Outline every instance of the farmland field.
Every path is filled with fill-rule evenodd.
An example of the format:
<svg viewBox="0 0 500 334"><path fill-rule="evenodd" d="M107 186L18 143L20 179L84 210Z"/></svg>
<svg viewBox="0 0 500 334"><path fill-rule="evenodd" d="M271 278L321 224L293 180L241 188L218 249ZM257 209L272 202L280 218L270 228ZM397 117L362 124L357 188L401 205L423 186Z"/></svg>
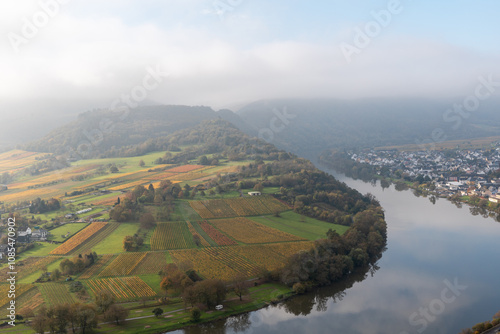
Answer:
<svg viewBox="0 0 500 334"><path fill-rule="evenodd" d="M120 225L119 223L113 223L107 223L105 227L100 230L89 239L88 239L73 250L70 254L86 254L93 250L96 245L97 245L115 231Z"/></svg>
<svg viewBox="0 0 500 334"><path fill-rule="evenodd" d="M103 239L99 243L92 247L92 250L99 254L110 254L124 252L123 247L123 240L125 236L129 235L133 235L138 232L139 227L139 223L119 223L115 229Z"/></svg>
<svg viewBox="0 0 500 334"><path fill-rule="evenodd" d="M341 236L349 228L346 226L334 224L303 216L291 211L280 213L280 217L271 216L261 217L253 217L250 219L259 223L285 232L296 235L309 240L314 240L326 237L326 232L330 229L337 231Z"/></svg>
<svg viewBox="0 0 500 334"><path fill-rule="evenodd" d="M215 220L211 220L210 223L218 229L227 234L238 241L246 243L265 243L276 242L293 241L304 240L304 239L288 233L260 224L254 222L247 218L239 217L239 218Z"/></svg>
<svg viewBox="0 0 500 334"><path fill-rule="evenodd" d="M98 275L98 277L117 276L122 276L129 275L135 268L145 257L147 253L125 253L121 254L108 264Z"/></svg>
<svg viewBox="0 0 500 334"><path fill-rule="evenodd" d="M214 228L214 227L204 220L203 222L198 222L199 226L207 233L209 237L213 240L220 246L233 245L237 244L236 242L223 233Z"/></svg>
<svg viewBox="0 0 500 334"><path fill-rule="evenodd" d="M192 234L190 232L186 222L174 222L170 223L159 223L156 228L151 238L151 250L163 250L176 249L191 248L196 247L195 243L194 243Z"/></svg>
<svg viewBox="0 0 500 334"><path fill-rule="evenodd" d="M62 242L68 239L88 225L87 223L69 223L62 226L56 228L52 230L50 230L51 236L49 240ZM68 237L64 238L61 236L66 235L68 234L69 232Z"/></svg>
<svg viewBox="0 0 500 334"><path fill-rule="evenodd" d="M191 201L190 204L194 210L196 210L201 217L205 219L224 218L228 218L242 216L251 216L271 214L290 210L290 208L273 197L262 195L264 196L243 197L239 198L217 199L202 201Z"/></svg>
<svg viewBox="0 0 500 334"><path fill-rule="evenodd" d="M158 274L162 270L166 268L167 262L166 252L148 252L144 258L131 272L132 275L139 275Z"/></svg>
<svg viewBox="0 0 500 334"><path fill-rule="evenodd" d="M113 278L95 279L87 281L88 286L94 295L103 290L107 290L111 292L117 300L124 300L142 297L150 297L155 296L158 294L141 279L136 276L131 277Z"/></svg>
<svg viewBox="0 0 500 334"><path fill-rule="evenodd" d="M17 279L21 279L30 275L36 272L46 266L60 259L60 257L30 257L17 263L17 271L18 269ZM7 273L11 270L6 266L0 270L0 279L4 282L9 276Z"/></svg>
<svg viewBox="0 0 500 334"><path fill-rule="evenodd" d="M69 253L77 247L81 246L84 242L95 234L101 229L105 227L107 223L93 223L69 239L54 250L49 253L52 254L57 254L64 255Z"/></svg>
<svg viewBox="0 0 500 334"><path fill-rule="evenodd" d="M209 279L214 279L216 278L228 280L236 276L238 272L219 261L213 258L208 254L202 251L195 249L189 250L179 250L171 251L170 254L175 264L179 264L186 261L193 264L193 269L197 271L202 277Z"/></svg>
<svg viewBox="0 0 500 334"><path fill-rule="evenodd" d="M10 302L10 298L8 298L8 297L10 286L9 284L4 284L0 285L0 306L3 310L3 306ZM31 284L16 284L16 295L18 298L31 289L35 286Z"/></svg>
<svg viewBox="0 0 500 334"><path fill-rule="evenodd" d="M50 305L69 303L70 304L75 302L75 301L69 292L67 286L63 283L45 283L38 286L38 288L42 294L46 302Z"/></svg>
<svg viewBox="0 0 500 334"><path fill-rule="evenodd" d="M110 254L109 254L107 255L101 255L103 256L98 259L98 261L88 268L81 274L79 278L82 279L86 279L90 278L98 273L101 269L105 267L108 262L115 256Z"/></svg>

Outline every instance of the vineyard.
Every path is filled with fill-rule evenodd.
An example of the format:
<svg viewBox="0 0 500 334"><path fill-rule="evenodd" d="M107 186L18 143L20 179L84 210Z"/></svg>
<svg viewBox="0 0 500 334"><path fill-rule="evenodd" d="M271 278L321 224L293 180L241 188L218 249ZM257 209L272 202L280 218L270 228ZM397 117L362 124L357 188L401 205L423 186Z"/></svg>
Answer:
<svg viewBox="0 0 500 334"><path fill-rule="evenodd" d="M201 228L207 233L209 237L213 240L220 246L233 245L237 244L236 242L221 232L216 229L211 225L208 222L204 221L205 222L200 222L198 223Z"/></svg>
<svg viewBox="0 0 500 334"><path fill-rule="evenodd" d="M30 257L26 259L21 261L17 265L18 272L17 279L21 279L28 276L32 274L53 262L61 258L59 257L46 257L42 258L38 257ZM8 265L0 270L0 281L5 282L10 276L7 274L10 270Z"/></svg>
<svg viewBox="0 0 500 334"><path fill-rule="evenodd" d="M197 232L195 228L191 222L187 221L186 223L187 223L190 233L194 236L194 235L198 235L200 237L201 245L204 247L209 247L210 245L210 243L202 236Z"/></svg>
<svg viewBox="0 0 500 334"><path fill-rule="evenodd" d="M10 302L11 299L8 296L10 288L10 284L3 284L1 285L0 286L0 308L4 309L3 308L6 304ZM16 284L16 288L15 295L16 293L16 298L20 298L23 294L27 292L35 286L31 284Z"/></svg>
<svg viewBox="0 0 500 334"><path fill-rule="evenodd" d="M98 277L119 276L125 276L130 274L134 269L145 257L147 253L124 253L119 255L97 275Z"/></svg>
<svg viewBox="0 0 500 334"><path fill-rule="evenodd" d="M27 292L16 298L16 308L22 310L18 313L22 314L25 311L29 310L34 311L43 304L45 303L43 296L39 291L37 287L31 289Z"/></svg>
<svg viewBox="0 0 500 334"><path fill-rule="evenodd" d="M38 288L42 294L46 302L51 305L61 304L68 303L70 304L75 302L73 298L64 284L58 283L45 283L38 286Z"/></svg>
<svg viewBox="0 0 500 334"><path fill-rule="evenodd" d="M176 173L185 173L193 171L199 169L203 168L206 166L198 165L182 165L184 166L180 166L168 169L167 172Z"/></svg>
<svg viewBox="0 0 500 334"><path fill-rule="evenodd" d="M82 230L65 242L50 252L50 254L65 255L69 253L76 248L82 245L85 241L91 237L108 224L106 223L96 223L91 224Z"/></svg>
<svg viewBox="0 0 500 334"><path fill-rule="evenodd" d="M37 157L41 157L46 154L41 153L31 152L19 150L12 150L7 152L0 154L0 173L17 171L29 166L35 162Z"/></svg>
<svg viewBox="0 0 500 334"><path fill-rule="evenodd" d="M179 264L184 262L193 263L193 269L197 271L200 275L207 279L216 279L231 280L239 273L221 262L214 259L207 253L194 249L189 250L183 250L171 251L170 254L175 264Z"/></svg>
<svg viewBox="0 0 500 334"><path fill-rule="evenodd" d="M250 277L256 274L258 267L254 266L249 260L237 255L238 254L231 249L237 247L225 247L223 248L212 248L204 249L203 252L207 254L211 258L220 262L237 272L245 276L246 277Z"/></svg>
<svg viewBox="0 0 500 334"><path fill-rule="evenodd" d="M262 246L257 246L233 247L230 248L232 252L234 252L236 256L246 258L259 268L265 268L270 271L282 267L285 262L286 258L279 254L272 251L267 245Z"/></svg>
<svg viewBox="0 0 500 334"><path fill-rule="evenodd" d="M304 242L284 243L278 244L266 245L269 249L287 258L294 254L299 252L303 250L307 250L312 248L314 244L314 242L310 241L302 241Z"/></svg>
<svg viewBox="0 0 500 334"><path fill-rule="evenodd" d="M94 247L98 244L108 236L121 225L118 223L107 223L104 227L91 237L77 247L72 251L68 254L74 255L75 254L88 254L92 249ZM96 223L91 223L94 224Z"/></svg>
<svg viewBox="0 0 500 334"><path fill-rule="evenodd" d="M113 278L95 279L87 281L87 284L95 296L101 290L107 290L111 292L117 300L125 300L143 297L150 297L158 295L143 280L136 276L131 277Z"/></svg>
<svg viewBox="0 0 500 334"><path fill-rule="evenodd" d="M79 278L82 279L86 279L90 278L95 275L108 263L110 259L114 257L114 255L102 255L98 260L98 261L88 268L81 274Z"/></svg>
<svg viewBox="0 0 500 334"><path fill-rule="evenodd" d="M202 201L191 201L190 205L203 219L228 218L242 216L251 216L272 214L278 212L289 210L290 208L276 199L270 196L255 196L251 197L236 198L222 199L218 199Z"/></svg>
<svg viewBox="0 0 500 334"><path fill-rule="evenodd" d="M280 242L305 240L301 238L285 232L280 231L270 227L256 223L246 218L238 217L239 218L215 220L209 222L218 229L227 234L238 241L246 243L263 243Z"/></svg>
<svg viewBox="0 0 500 334"><path fill-rule="evenodd" d="M150 240L152 250L161 250L178 249L191 248L196 247L195 243L194 243L192 234L191 234L186 222L175 222L171 223L159 223L153 233Z"/></svg>
<svg viewBox="0 0 500 334"><path fill-rule="evenodd" d="M140 275L157 274L165 268L167 264L166 258L166 254L163 252L148 252L144 258L133 270L131 273L133 275Z"/></svg>

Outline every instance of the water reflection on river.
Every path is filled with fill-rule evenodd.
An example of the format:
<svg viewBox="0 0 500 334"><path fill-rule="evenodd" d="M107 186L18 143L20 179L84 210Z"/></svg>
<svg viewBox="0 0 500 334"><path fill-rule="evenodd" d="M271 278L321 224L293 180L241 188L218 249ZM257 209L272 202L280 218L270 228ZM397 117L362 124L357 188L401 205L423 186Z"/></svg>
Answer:
<svg viewBox="0 0 500 334"><path fill-rule="evenodd" d="M428 198L414 196L411 191L398 192L392 187L387 189L335 175L362 193L370 192L376 196L385 210L388 227L388 248L379 262L377 271L357 273L347 281L327 288L318 289L312 293L295 298L279 306L274 306L245 315L176 332L192 334L203 333L323 333L362 334L412 333L457 334L461 329L491 318L494 313L500 309L500 270L498 263L500 256L500 224L493 218L484 219L479 211L472 214L469 207L458 208L450 202L443 199L436 200L434 205Z"/></svg>

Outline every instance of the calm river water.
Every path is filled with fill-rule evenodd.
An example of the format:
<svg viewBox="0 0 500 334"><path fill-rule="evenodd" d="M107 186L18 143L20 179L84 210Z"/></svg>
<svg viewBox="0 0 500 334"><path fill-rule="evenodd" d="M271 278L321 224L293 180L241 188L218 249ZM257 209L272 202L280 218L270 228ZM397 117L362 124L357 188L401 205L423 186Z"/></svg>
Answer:
<svg viewBox="0 0 500 334"><path fill-rule="evenodd" d="M384 190L380 187L347 178L326 170L362 193L370 192L375 195L384 208L388 225L388 246L375 272L359 273L340 285L324 288L275 307L270 307L245 315L173 333L263 333L285 333L289 334L316 333L367 334L408 334L419 333L442 334L458 334L461 329L489 319L500 309L500 224L493 219L471 214L469 207L458 208L447 200L440 199L433 205L428 198L415 197L411 190L398 192L393 187Z"/></svg>

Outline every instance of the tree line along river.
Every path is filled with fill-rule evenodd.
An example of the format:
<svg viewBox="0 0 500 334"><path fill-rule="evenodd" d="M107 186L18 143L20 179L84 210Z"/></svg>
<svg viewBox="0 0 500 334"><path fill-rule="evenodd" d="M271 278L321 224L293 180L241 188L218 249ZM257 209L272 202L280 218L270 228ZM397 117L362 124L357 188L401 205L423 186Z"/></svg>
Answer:
<svg viewBox="0 0 500 334"><path fill-rule="evenodd" d="M447 200L439 199L434 204L427 198L414 196L412 190L396 191L393 186L384 190L379 186L348 178L325 168L321 168L362 193L371 193L377 197L385 211L388 228L387 249L378 263L378 267L367 272L357 272L347 280L326 288L321 288L278 305L235 317L174 332L191 334L204 333L277 333L298 334L306 333L385 334L389 333L400 334L426 333L437 334L457 334L463 329L491 318L500 308L500 269L498 262L500 255L500 224L492 218L485 218L466 207L458 208Z"/></svg>

